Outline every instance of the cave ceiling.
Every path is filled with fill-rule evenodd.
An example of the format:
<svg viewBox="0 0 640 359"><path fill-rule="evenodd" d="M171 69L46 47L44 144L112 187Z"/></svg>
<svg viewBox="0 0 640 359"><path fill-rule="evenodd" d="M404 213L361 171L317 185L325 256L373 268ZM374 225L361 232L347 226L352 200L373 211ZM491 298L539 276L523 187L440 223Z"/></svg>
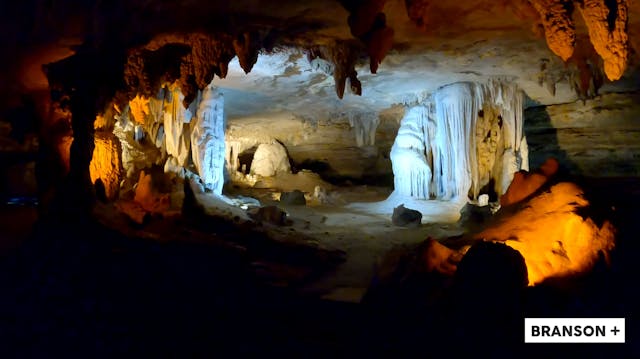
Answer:
<svg viewBox="0 0 640 359"><path fill-rule="evenodd" d="M155 51L168 44L188 44L213 39L226 43L227 49L212 50L219 63L195 75L198 88L215 74L214 82L225 95L225 109L230 117L250 117L266 112L288 111L304 116L338 115L352 110L378 112L394 105L416 103L441 86L458 81L484 81L495 78L516 82L527 94L531 103L551 104L569 102L595 93L579 86L579 81L601 81L599 92L636 91L639 87L640 4L636 1L616 1L627 13L609 11L609 22L615 26L615 18L627 23L628 46L623 46L627 61L621 65L610 59L620 47L597 45L597 28L586 24L584 12L590 1L528 0L476 1L465 0L441 2L420 0L264 1L254 0L218 1L129 1L99 2L66 0L53 2L32 0L17 4L3 4L2 49L14 56L4 56L3 76L9 85L2 91L16 93L47 89L49 83L40 68L74 54L74 48L83 43L96 47L122 47L122 51ZM569 26L552 17L554 7L560 7ZM609 38L612 43L621 41L610 27ZM552 26L568 26L569 30L559 33ZM201 56L210 54L205 46ZM616 65L620 74L612 75Z"/></svg>

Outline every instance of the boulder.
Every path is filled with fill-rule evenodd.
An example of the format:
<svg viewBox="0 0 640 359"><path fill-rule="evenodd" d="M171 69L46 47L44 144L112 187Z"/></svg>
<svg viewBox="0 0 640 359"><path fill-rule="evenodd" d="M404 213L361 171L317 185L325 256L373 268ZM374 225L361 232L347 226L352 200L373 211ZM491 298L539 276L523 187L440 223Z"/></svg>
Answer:
<svg viewBox="0 0 640 359"><path fill-rule="evenodd" d="M500 206L507 206L521 201L533 194L545 184L551 176L552 176L558 171L559 165L558 161L553 158L549 158L541 165L539 169L531 173L524 171L515 172L513 179L506 192L500 197Z"/></svg>
<svg viewBox="0 0 640 359"><path fill-rule="evenodd" d="M254 209L251 209L247 212L250 218L258 222L264 223L264 222L282 226L286 224L287 217L287 213L281 209L275 206L266 206L258 208Z"/></svg>
<svg viewBox="0 0 640 359"><path fill-rule="evenodd" d="M392 217L392 223L397 226L414 228L420 226L422 218L422 213L418 211L404 207L404 203L395 208Z"/></svg>
<svg viewBox="0 0 640 359"><path fill-rule="evenodd" d="M285 205L306 205L306 200L303 192L299 190L293 190L295 191L287 192L282 192L280 198L280 203L284 204Z"/></svg>
<svg viewBox="0 0 640 359"><path fill-rule="evenodd" d="M572 183L562 182L531 198L513 214L506 210L493 224L474 236L474 238L502 242L521 253L524 258L528 271L528 280L531 285L539 284L547 278L553 278L557 280L562 277L568 277L590 270L601 257L608 258L608 254L615 246L615 229L609 221L588 217L589 201L585 198L583 189Z"/></svg>
<svg viewBox="0 0 640 359"><path fill-rule="evenodd" d="M256 150L253 159L250 172L253 174L259 175L265 177L271 177L281 173L290 173L291 171L289 160L286 149L278 141L270 144L260 144Z"/></svg>

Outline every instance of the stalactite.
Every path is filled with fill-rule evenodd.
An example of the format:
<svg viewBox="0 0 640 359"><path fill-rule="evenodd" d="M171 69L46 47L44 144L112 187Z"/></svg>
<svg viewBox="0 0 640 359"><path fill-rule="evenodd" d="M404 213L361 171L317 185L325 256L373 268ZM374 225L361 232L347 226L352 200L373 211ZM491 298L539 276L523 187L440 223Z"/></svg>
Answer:
<svg viewBox="0 0 640 359"><path fill-rule="evenodd" d="M375 113L351 113L348 117L350 126L354 129L356 141L358 147L375 145L375 138L377 127L379 123L379 116Z"/></svg>
<svg viewBox="0 0 640 359"><path fill-rule="evenodd" d="M370 61L370 71L375 74L379 65L390 50L393 44L394 30L386 25L386 16L382 11L387 0L367 0L354 3L346 1L342 1L343 5L350 13L347 21L350 27L352 35L362 41L366 48Z"/></svg>
<svg viewBox="0 0 640 359"><path fill-rule="evenodd" d="M262 43L255 33L245 32L236 37L233 41L233 47L238 58L240 66L247 75L250 72L253 66L256 62L258 58L258 54Z"/></svg>
<svg viewBox="0 0 640 359"><path fill-rule="evenodd" d="M557 55L565 61L569 59L573 53L575 42L575 27L571 18L571 14L573 5L572 1L562 0L530 0L531 3L538 12L543 26L548 47Z"/></svg>
<svg viewBox="0 0 640 359"><path fill-rule="evenodd" d="M346 40L344 41L338 41L329 46L323 46L312 48L307 50L307 57L311 64L317 58L330 62L333 66L327 66L324 70L334 77L335 87L337 96L341 99L343 98L347 79L350 79L350 88L354 94L361 95L361 86L360 82L357 78L357 74L355 67L359 51L359 47L357 42Z"/></svg>
<svg viewBox="0 0 640 359"><path fill-rule="evenodd" d="M417 27L423 30L427 29L427 16L428 10L431 0L405 0L405 5L408 17Z"/></svg>
<svg viewBox="0 0 640 359"><path fill-rule="evenodd" d="M628 14L628 7L627 0L615 0L613 5L611 1L599 0L583 0L580 10L587 26L591 43L604 62L604 71L609 79L613 81L619 79L625 71L628 54L628 36L627 32Z"/></svg>

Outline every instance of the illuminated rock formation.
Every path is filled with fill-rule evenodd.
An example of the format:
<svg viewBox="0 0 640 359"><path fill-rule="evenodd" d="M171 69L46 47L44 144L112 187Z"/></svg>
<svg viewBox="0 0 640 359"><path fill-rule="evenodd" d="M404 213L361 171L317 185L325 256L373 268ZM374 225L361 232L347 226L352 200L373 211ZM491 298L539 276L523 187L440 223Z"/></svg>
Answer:
<svg viewBox="0 0 640 359"><path fill-rule="evenodd" d="M151 174L146 174L141 170L135 193L134 201L138 203L144 210L153 214L162 214L169 210L171 204L169 194L160 193L154 185Z"/></svg>
<svg viewBox="0 0 640 359"><path fill-rule="evenodd" d="M289 173L291 172L289 161L286 150L281 144L275 142L270 144L261 144L258 146L254 155L251 167L251 174L255 174L266 177L274 176L278 174Z"/></svg>
<svg viewBox="0 0 640 359"><path fill-rule="evenodd" d="M176 165L181 166L186 166L190 157L190 138L189 127L193 114L190 109L185 109L183 105L184 97L177 87L172 87L167 93L163 115L164 119L164 134L167 154L176 159Z"/></svg>
<svg viewBox="0 0 640 359"><path fill-rule="evenodd" d="M91 181L94 185L99 178L104 186L107 199L114 199L118 193L123 170L120 157L120 144L117 138L112 134L100 132L95 134L95 145L92 159L89 166Z"/></svg>
<svg viewBox="0 0 640 359"><path fill-rule="evenodd" d="M604 62L604 70L609 80L617 80L622 76L626 68L626 64L628 55L628 36L627 32L628 14L628 7L627 0L617 0L614 2L602 0L584 0L583 5L578 7L581 11L589 32L589 36L592 44L597 52L602 58Z"/></svg>
<svg viewBox="0 0 640 359"><path fill-rule="evenodd" d="M427 162L426 153L431 152L427 148L433 139L433 129L432 136L429 136L429 128L435 126L428 126L428 110L423 106L418 106L409 110L403 119L395 141L390 152L390 157L392 162L394 177L394 190L403 195L423 199L429 199L432 175L431 167Z"/></svg>
<svg viewBox="0 0 640 359"><path fill-rule="evenodd" d="M557 55L565 61L569 59L573 53L575 42L575 27L571 18L571 13L570 8L573 4L569 1L563 0L532 0L531 3L539 13L543 25L548 47Z"/></svg>
<svg viewBox="0 0 640 359"><path fill-rule="evenodd" d="M216 194L221 194L224 183L225 136L224 98L213 85L206 87L202 93L202 97L197 108L196 117L191 120L191 140L192 158L199 175L206 186Z"/></svg>
<svg viewBox="0 0 640 359"><path fill-rule="evenodd" d="M523 136L523 101L521 91L515 86L496 81L487 84L457 83L440 88L434 95L431 110L421 105L406 112L391 153L395 188L400 194L424 199L432 198L451 199L469 194L476 200L481 189L493 180L495 193L501 194L505 192L515 172L521 169L528 169L528 162L526 141Z"/></svg>
<svg viewBox="0 0 640 359"><path fill-rule="evenodd" d="M150 114L149 107L149 98L142 96L138 95L129 102L129 107L131 116L130 117L133 121L139 125L144 125L146 121L146 117Z"/></svg>
<svg viewBox="0 0 640 359"><path fill-rule="evenodd" d="M607 220L600 226L590 218L584 218L578 212L590 205L580 188L573 183L559 183L540 195L535 197L524 204L521 210L498 221L498 223L475 236L479 239L500 241L519 251L525 259L530 285L538 284L547 278L569 276L590 270L603 252L606 256L614 246L614 228Z"/></svg>
<svg viewBox="0 0 640 359"><path fill-rule="evenodd" d="M538 170L531 173L524 171L519 171L515 173L512 181L507 190L500 198L500 206L506 206L517 203L531 195L539 189L558 171L559 165L558 161L553 158L549 158Z"/></svg>
<svg viewBox="0 0 640 359"><path fill-rule="evenodd" d="M121 157L122 164L126 177L135 180L137 175L140 170L150 167L152 165L161 165L165 163L161 152L156 146L155 142L136 141L135 134L136 125L130 118L130 113L128 105L119 115L115 115L117 120L114 126L113 132L120 142L120 146L122 150Z"/></svg>

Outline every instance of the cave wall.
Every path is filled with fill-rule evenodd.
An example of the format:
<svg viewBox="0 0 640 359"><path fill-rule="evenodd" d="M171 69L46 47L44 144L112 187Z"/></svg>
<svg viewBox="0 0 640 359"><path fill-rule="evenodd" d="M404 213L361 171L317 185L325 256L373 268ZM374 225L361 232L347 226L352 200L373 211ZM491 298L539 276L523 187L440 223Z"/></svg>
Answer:
<svg viewBox="0 0 640 359"><path fill-rule="evenodd" d="M537 168L548 156L556 157L564 168L573 174L596 177L640 176L640 93L622 94L611 93L603 95L596 99L556 105L532 107L525 110L525 133L529 144L531 168Z"/></svg>

